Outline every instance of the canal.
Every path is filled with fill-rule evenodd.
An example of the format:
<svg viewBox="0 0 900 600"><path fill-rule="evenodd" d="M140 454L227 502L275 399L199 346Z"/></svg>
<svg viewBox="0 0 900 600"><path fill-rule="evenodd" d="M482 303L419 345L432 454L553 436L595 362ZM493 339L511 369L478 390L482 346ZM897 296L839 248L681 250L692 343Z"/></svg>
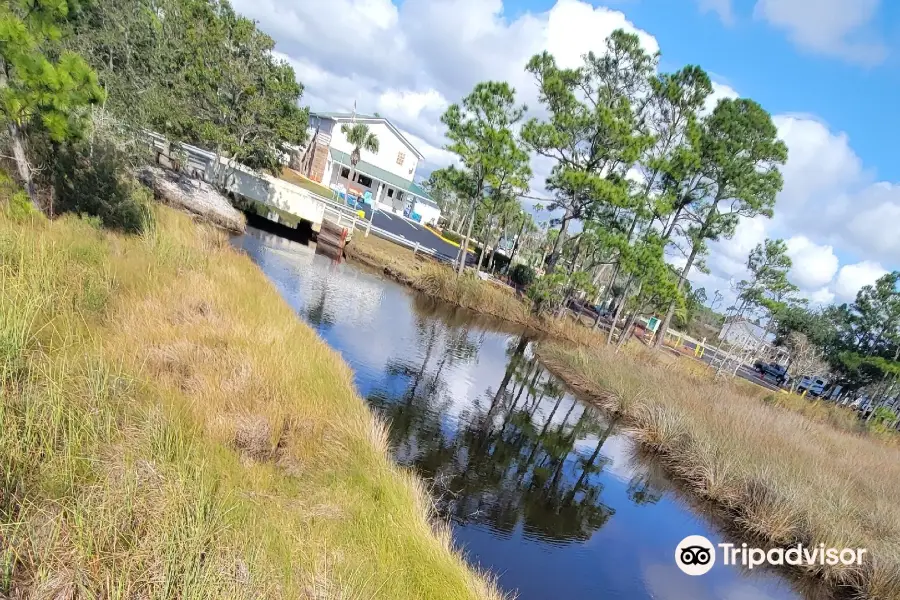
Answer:
<svg viewBox="0 0 900 600"><path fill-rule="evenodd" d="M417 471L433 488L440 516L450 522L456 542L470 562L495 574L502 588L524 600L565 599L751 600L824 597L809 584L769 570L746 571L720 564L699 578L681 573L674 561L675 546L688 535L702 535L714 542L735 541L671 482L653 460L642 455L616 422L600 411L578 400L533 357L533 343L526 333L435 302L352 264L336 264L307 247L251 228L235 241L261 268L296 312L352 367L358 392L387 421L395 460Z"/></svg>

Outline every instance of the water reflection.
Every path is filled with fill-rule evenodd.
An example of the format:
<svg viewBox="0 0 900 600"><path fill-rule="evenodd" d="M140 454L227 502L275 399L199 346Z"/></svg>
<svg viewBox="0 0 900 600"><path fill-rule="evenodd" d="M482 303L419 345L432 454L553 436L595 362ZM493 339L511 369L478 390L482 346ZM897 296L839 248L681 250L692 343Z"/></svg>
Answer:
<svg viewBox="0 0 900 600"><path fill-rule="evenodd" d="M517 591L520 598L662 598L670 600L820 597L796 582L762 569L748 574L719 564L704 577L693 578L678 572L673 559L675 545L689 534L705 535L715 543L726 539L718 527L683 499L655 461L646 459L608 416L576 399L535 360L531 335L434 302L348 264L336 265L306 249L255 233L238 240L296 309L353 368L358 390L389 424L390 441L397 461L413 469L432 483L440 515L452 522L455 539L465 549L470 560L496 573L503 588Z"/></svg>
<svg viewBox="0 0 900 600"><path fill-rule="evenodd" d="M603 484L589 476L601 470L606 461L599 452L616 424L606 421L595 411L569 398L558 382L549 376L529 353L529 339L525 336L510 340L506 352L509 362L496 389L487 388L451 428L443 417L451 400L441 392L447 389L440 377L448 360L473 360L478 345L461 329L440 352L435 352L439 339L435 319L421 327L422 365L413 366L405 362L390 363L391 379L368 395L368 400L390 422L390 438L399 462L412 467L435 484L440 511L459 525L474 523L489 525L496 533L510 533L521 523L526 537L557 544L587 540L616 512L602 501ZM571 460L575 441L592 432L598 436L595 449L587 456ZM536 414L545 401L550 411L543 415Z"/></svg>

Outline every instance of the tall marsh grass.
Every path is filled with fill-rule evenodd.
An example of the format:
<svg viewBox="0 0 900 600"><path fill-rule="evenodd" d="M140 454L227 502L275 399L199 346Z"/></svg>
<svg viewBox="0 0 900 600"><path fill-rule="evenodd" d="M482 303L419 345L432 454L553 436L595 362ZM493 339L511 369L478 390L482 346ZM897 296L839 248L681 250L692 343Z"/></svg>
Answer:
<svg viewBox="0 0 900 600"><path fill-rule="evenodd" d="M0 214L0 528L0 597L69 598L494 598L501 596L487 579L471 570L452 546L446 528L432 523L428 496L417 478L391 464L384 430L355 392L349 368L297 317L249 259L233 251L222 234L161 206L154 210L153 227L140 237L117 236L76 218L18 223Z"/></svg>
<svg viewBox="0 0 900 600"><path fill-rule="evenodd" d="M764 394L750 395L735 384L695 376L664 362L651 352L613 353L604 347L590 349L544 343L539 353L553 371L607 409L619 413L645 447L658 453L671 472L696 494L715 503L744 533L775 546L824 543L826 547L868 548L868 560L859 567L810 567L810 573L838 586L847 586L864 598L900 599L900 451L862 432L835 411L801 399L813 408L799 409L792 398L773 400Z"/></svg>

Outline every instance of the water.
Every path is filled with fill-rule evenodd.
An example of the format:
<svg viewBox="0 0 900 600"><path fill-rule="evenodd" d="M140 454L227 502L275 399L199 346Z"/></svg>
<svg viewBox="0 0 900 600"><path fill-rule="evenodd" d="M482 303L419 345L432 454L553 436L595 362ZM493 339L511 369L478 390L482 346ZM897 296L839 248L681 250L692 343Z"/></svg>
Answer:
<svg viewBox="0 0 900 600"><path fill-rule="evenodd" d="M441 514L451 522L455 539L470 561L496 574L501 586L522 598L703 600L717 598L736 600L821 597L809 584L766 569L747 572L719 564L701 578L682 574L674 563L674 548L686 535L702 534L714 542L730 541L698 507L692 507L651 458L645 457L607 415L577 400L534 359L529 338L521 332L432 301L351 264L337 264L304 246L253 229L234 241L255 260L295 310L351 365L359 392L388 422L396 460L433 483Z"/></svg>

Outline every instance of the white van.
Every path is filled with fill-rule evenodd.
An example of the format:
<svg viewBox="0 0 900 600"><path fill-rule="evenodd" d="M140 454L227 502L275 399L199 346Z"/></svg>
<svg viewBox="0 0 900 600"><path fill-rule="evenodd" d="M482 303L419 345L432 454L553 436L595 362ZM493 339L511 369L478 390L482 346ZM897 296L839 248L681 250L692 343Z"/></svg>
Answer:
<svg viewBox="0 0 900 600"><path fill-rule="evenodd" d="M827 381L820 377L811 377L807 376L802 378L797 387L797 391L800 392L807 390L809 395L817 396L821 396L823 393L827 384Z"/></svg>

